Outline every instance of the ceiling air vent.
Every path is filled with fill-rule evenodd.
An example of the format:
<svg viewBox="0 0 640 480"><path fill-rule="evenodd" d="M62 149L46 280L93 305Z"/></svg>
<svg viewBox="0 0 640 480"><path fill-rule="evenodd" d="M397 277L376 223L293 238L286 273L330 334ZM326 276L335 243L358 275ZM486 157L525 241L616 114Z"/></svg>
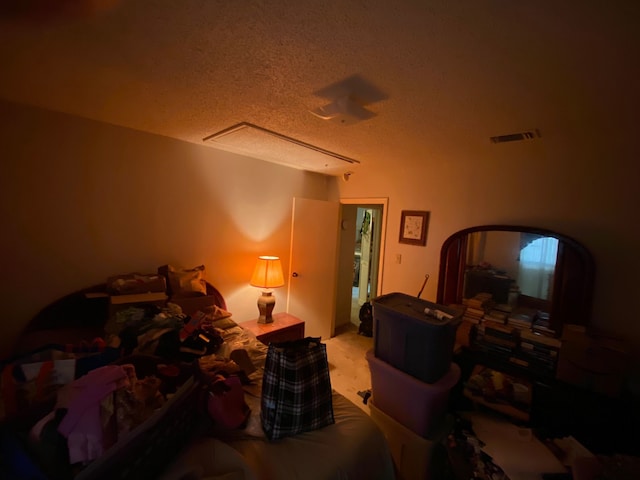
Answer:
<svg viewBox="0 0 640 480"><path fill-rule="evenodd" d="M490 141L493 143L500 143L518 141L527 140L531 140L542 137L538 129L533 130L522 132L504 135L490 137Z"/></svg>

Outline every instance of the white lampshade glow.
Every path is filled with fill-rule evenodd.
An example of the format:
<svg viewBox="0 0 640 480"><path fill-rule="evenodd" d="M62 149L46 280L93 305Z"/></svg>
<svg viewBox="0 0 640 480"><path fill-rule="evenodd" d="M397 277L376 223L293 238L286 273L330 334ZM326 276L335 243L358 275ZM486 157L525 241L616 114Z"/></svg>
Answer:
<svg viewBox="0 0 640 480"><path fill-rule="evenodd" d="M260 256L256 264L250 283L253 286L263 288L276 288L284 285L284 278L280 258L275 256Z"/></svg>
<svg viewBox="0 0 640 480"><path fill-rule="evenodd" d="M258 299L257 303L260 315L257 323L269 323L273 322L272 313L275 306L275 298L269 289L280 287L284 285L284 278L280 258L275 256L259 256L250 281L250 285L264 289L261 296Z"/></svg>

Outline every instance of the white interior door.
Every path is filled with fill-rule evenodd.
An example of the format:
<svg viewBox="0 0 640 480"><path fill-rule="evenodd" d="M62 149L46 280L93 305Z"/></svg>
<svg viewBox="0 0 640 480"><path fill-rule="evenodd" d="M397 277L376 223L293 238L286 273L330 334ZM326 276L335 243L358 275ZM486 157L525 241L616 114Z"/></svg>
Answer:
<svg viewBox="0 0 640 480"><path fill-rule="evenodd" d="M293 209L289 280L287 312L305 321L305 335L328 339L333 335L335 326L336 287L337 275L337 249L339 229L339 203L301 198L294 198Z"/></svg>

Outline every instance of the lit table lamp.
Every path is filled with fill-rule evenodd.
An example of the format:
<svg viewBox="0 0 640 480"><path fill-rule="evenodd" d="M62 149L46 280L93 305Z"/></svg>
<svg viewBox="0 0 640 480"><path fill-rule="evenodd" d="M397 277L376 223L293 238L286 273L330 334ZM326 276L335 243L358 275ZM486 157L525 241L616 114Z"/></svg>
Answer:
<svg viewBox="0 0 640 480"><path fill-rule="evenodd" d="M284 285L284 280L281 263L279 257L273 256L260 256L256 264L253 274L251 278L250 285L264 289L257 302L260 314L258 323L269 323L273 322L272 314L275 304L275 298L270 290Z"/></svg>

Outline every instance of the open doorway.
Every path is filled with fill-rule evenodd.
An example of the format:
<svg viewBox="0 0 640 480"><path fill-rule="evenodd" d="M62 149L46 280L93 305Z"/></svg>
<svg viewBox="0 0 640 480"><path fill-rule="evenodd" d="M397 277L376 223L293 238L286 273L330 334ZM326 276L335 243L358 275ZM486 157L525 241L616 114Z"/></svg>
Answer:
<svg viewBox="0 0 640 480"><path fill-rule="evenodd" d="M377 208L357 206L354 257L354 268L352 290L351 322L356 324L360 307L371 298L372 292L375 297L377 282L377 261L379 257L379 249L376 241L379 236L376 230L381 218L381 209Z"/></svg>
<svg viewBox="0 0 640 480"><path fill-rule="evenodd" d="M363 304L381 293L382 289L382 271L386 221L387 199L346 199L341 201L341 232L340 236L336 312L336 331L340 326L359 325L359 310Z"/></svg>

